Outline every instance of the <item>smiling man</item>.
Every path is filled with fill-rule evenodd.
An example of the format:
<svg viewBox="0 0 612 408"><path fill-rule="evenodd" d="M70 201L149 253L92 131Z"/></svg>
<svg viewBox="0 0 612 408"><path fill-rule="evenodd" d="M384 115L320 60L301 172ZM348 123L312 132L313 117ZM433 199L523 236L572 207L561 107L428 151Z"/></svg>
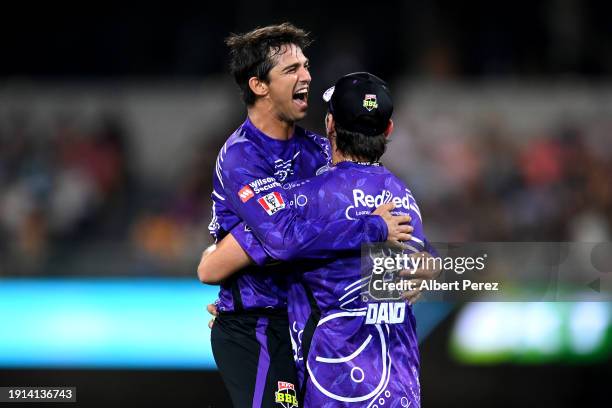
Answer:
<svg viewBox="0 0 612 408"><path fill-rule="evenodd" d="M231 57L230 70L241 90L247 109L247 119L229 138L222 148L216 161L213 185L213 213L209 229L217 242L230 232L256 265L246 267L223 283L216 303L219 314L211 334L214 357L235 407L298 407L296 378L287 319L286 275L265 264L267 259L290 260L297 258L330 258L343 251L359 249L362 242L396 242L410 239L409 216L391 216L392 205L383 205L372 215L354 220L342 218L305 219L282 197L283 187L326 170L332 161L329 140L296 126L296 122L304 118L308 107L308 95L311 79L308 62L302 51L309 43L308 34L288 23L284 23L230 36L227 40ZM206 283L206 275L199 278Z"/></svg>

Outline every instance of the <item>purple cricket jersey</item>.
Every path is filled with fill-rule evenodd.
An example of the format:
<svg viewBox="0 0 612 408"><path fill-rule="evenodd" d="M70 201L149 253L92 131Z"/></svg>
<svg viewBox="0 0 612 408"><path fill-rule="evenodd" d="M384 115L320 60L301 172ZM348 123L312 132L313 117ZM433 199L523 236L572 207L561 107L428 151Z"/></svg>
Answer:
<svg viewBox="0 0 612 408"><path fill-rule="evenodd" d="M258 265L247 268L226 281L221 286L217 307L222 312L269 309L286 310L286 275L275 272L265 273L262 267L269 259L290 260L297 257L322 258L339 249L358 249L362 241L377 242L386 240L387 228L381 217L373 216L356 220L306 219L290 208L291 203L283 199L282 193L292 182L313 176L327 169L331 159L330 147L327 139L297 127L291 139L284 141L271 138L258 129L248 119L231 135L222 148L217 158L213 182L213 212L209 230L217 242L230 232L241 246ZM329 238L341 229L354 238L338 248L330 246Z"/></svg>
<svg viewBox="0 0 612 408"><path fill-rule="evenodd" d="M288 305L292 342L300 383L305 389L305 407L420 407L419 356L415 319L410 306L403 302L380 303L375 307L402 308L403 319L392 321L368 310L371 304L362 299L370 280L362 277L360 251L338 252L336 257L325 260L306 260L293 263L288 295ZM366 216L381 204L392 201L397 204L393 214L410 214L414 230L409 252L419 252L430 248L424 235L420 211L412 194L405 184L384 167L348 162L341 162L322 175L304 181L284 194L290 196L294 207L307 218L332 217L351 220ZM346 237L342 231L337 231L337 238L331 243L340 245Z"/></svg>

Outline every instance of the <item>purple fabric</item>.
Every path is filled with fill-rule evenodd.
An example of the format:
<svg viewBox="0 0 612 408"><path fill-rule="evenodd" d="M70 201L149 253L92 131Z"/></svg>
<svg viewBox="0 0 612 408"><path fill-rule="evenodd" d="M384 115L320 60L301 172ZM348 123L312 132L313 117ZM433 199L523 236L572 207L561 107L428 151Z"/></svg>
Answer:
<svg viewBox="0 0 612 408"><path fill-rule="evenodd" d="M359 250L362 242L378 242L386 240L387 229L382 219L377 216L350 219L334 217L311 218L305 219L293 207L302 205L302 198L288 193L288 189L305 183L302 179L324 173L329 167L331 156L328 140L296 126L293 138L283 141L270 138L260 131L248 120L230 137L221 150L216 163L213 184L213 215L209 228L215 239L220 239L237 227L241 228L234 237L245 251L260 265L265 264L266 255L272 260L289 260L299 258L329 259L335 257L340 250ZM269 308L282 309L286 308L286 295L283 277L262 273L243 273L229 283L239 282L240 294L245 309ZM234 288L222 283L219 305L219 311L231 311L233 306L228 301ZM337 239L339 235L352 238L348 240Z"/></svg>
<svg viewBox="0 0 612 408"><path fill-rule="evenodd" d="M240 243L247 254L257 265L264 266L269 260L269 258L263 247L260 245L248 226L243 221L231 230L231 233L236 240Z"/></svg>
<svg viewBox="0 0 612 408"><path fill-rule="evenodd" d="M362 277L361 251L346 251L324 263L296 262L292 264L288 296L288 309L294 354L301 386L307 374L304 408L332 408L381 407L387 408L420 407L419 358L416 324L411 308L405 305L405 316L397 321L368 322L366 318L368 306L361 295L367 293L369 280ZM344 161L323 174L293 189L287 191L287 195L302 198L294 208L308 219L331 215L336 219L362 219L383 202L394 202L396 206L392 213L411 216L414 229L409 252L421 251L428 246L422 223L421 214L414 196L404 183L382 166L369 166ZM305 331L312 304L304 295L305 289L310 290L314 302L320 312L320 320L314 332ZM327 236L331 245L348 245L355 237L339 229L336 234ZM308 339L310 345L306 362L301 344ZM379 305L389 307L385 301Z"/></svg>
<svg viewBox="0 0 612 408"><path fill-rule="evenodd" d="M229 231L236 232L235 237L248 254L260 265L265 263L267 255L250 230L245 229L246 214L256 213L273 228L272 220L281 214L268 215L258 200L271 192L282 190L281 186L315 175L318 170L327 166L331 157L328 143L326 139L296 126L294 137L287 141L275 140L262 133L247 119L229 138L220 151L215 166L212 197L213 201L212 217L209 229L215 240L221 240ZM233 293L236 293L232 284L238 285L243 306L246 310L263 308L286 309L286 294L282 284L271 275L251 270L256 273L245 273L221 285L218 306L220 311L234 311ZM236 227L243 230L233 231Z"/></svg>
<svg viewBox="0 0 612 408"><path fill-rule="evenodd" d="M261 408L262 401L264 390L265 389L267 376L270 364L270 358L267 346L267 341L266 330L268 323L268 318L259 318L256 327L256 337L261 346L260 351L257 370L257 374L252 407L255 408Z"/></svg>

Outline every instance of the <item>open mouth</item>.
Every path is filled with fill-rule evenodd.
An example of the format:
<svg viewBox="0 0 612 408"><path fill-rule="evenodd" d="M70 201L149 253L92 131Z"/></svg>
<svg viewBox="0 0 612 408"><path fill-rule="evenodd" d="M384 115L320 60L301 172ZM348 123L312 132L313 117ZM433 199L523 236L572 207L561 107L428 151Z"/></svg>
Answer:
<svg viewBox="0 0 612 408"><path fill-rule="evenodd" d="M302 89L293 94L293 101L299 106L304 108L307 107L308 94L308 90L306 89Z"/></svg>

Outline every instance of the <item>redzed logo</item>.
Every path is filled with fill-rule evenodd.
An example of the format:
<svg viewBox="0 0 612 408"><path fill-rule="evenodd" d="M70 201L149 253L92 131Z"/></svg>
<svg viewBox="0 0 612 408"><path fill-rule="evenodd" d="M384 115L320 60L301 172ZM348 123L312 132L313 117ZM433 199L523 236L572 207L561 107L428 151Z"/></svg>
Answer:
<svg viewBox="0 0 612 408"><path fill-rule="evenodd" d="M250 199L254 197L254 194L250 186L246 185L241 189L239 190L238 194L240 198L243 203L247 202Z"/></svg>

